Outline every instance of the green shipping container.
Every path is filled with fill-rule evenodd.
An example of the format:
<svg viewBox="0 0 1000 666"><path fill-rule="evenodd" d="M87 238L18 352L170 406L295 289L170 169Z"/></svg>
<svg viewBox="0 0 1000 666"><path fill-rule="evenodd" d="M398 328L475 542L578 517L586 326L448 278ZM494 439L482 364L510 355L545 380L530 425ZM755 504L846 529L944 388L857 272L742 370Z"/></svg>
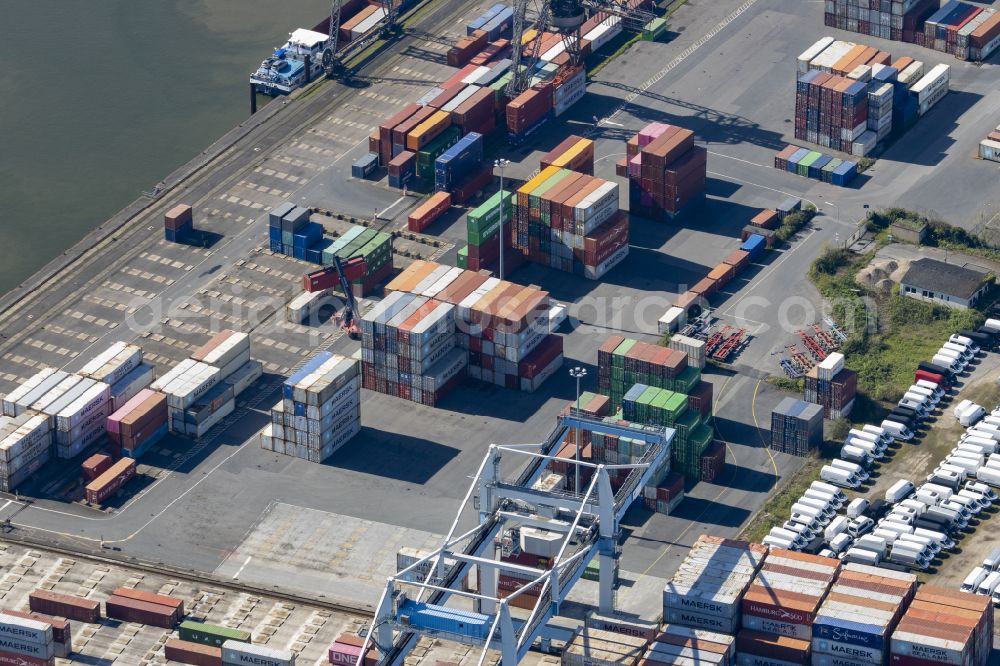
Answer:
<svg viewBox="0 0 1000 666"><path fill-rule="evenodd" d="M184 621L179 626L179 638L183 640L220 648L224 642L228 640L251 643L251 634L247 631L192 621Z"/></svg>
<svg viewBox="0 0 1000 666"><path fill-rule="evenodd" d="M467 269L468 267L468 246L465 246L458 250L457 255L457 259L456 263L458 268Z"/></svg>
<svg viewBox="0 0 1000 666"><path fill-rule="evenodd" d="M699 369L689 366L678 375L673 381L673 390L688 396L694 388L701 380L701 373Z"/></svg>
<svg viewBox="0 0 1000 666"><path fill-rule="evenodd" d="M797 173L799 176L808 177L808 169L814 162L822 156L822 153L816 151L812 151L805 156L796 166Z"/></svg>
<svg viewBox="0 0 1000 666"><path fill-rule="evenodd" d="M556 185L573 172L567 169L561 169L554 174L533 190L529 195L529 207L530 211L535 212L539 211L541 199L546 192Z"/></svg>
<svg viewBox="0 0 1000 666"><path fill-rule="evenodd" d="M334 256L343 248L365 231L365 227L358 225L351 227L348 231L334 241L332 245L324 249L322 257L324 265L332 265Z"/></svg>
<svg viewBox="0 0 1000 666"><path fill-rule="evenodd" d="M666 31L667 23L666 19L662 18L655 18L645 25L641 37L642 41L654 41L664 35Z"/></svg>
<svg viewBox="0 0 1000 666"><path fill-rule="evenodd" d="M490 85L490 89L494 91L496 101L501 101L505 88L512 78L512 74L508 72Z"/></svg>
<svg viewBox="0 0 1000 666"><path fill-rule="evenodd" d="M417 162L416 169L418 178L434 181L435 160L444 152L458 141L461 136L461 129L455 125L447 129L417 153Z"/></svg>
<svg viewBox="0 0 1000 666"><path fill-rule="evenodd" d="M467 238L470 245L479 245L496 235L500 228L501 214L505 224L510 224L513 220L514 203L517 195L513 192L505 192L502 202L499 192L467 215Z"/></svg>
<svg viewBox="0 0 1000 666"><path fill-rule="evenodd" d="M612 357L612 364L613 368L624 368L626 354L630 351L637 341L633 339L625 339L614 351Z"/></svg>

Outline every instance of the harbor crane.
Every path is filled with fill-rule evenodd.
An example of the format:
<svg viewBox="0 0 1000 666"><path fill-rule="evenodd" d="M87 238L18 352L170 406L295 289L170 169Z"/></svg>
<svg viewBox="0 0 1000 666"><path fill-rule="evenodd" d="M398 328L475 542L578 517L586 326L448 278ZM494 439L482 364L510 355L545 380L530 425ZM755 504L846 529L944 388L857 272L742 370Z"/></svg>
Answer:
<svg viewBox="0 0 1000 666"><path fill-rule="evenodd" d="M604 14L609 18L616 17L621 21L623 29L635 32L642 30L647 23L655 18L655 14L639 7L637 0L514 0L514 6L511 66L512 78L506 89L506 94L511 100L529 88L535 67L541 55L540 50L543 32L555 32L561 35L564 48L569 55L571 63L576 64L580 59L581 26L587 20L587 14ZM524 37L530 30L536 31L527 41Z"/></svg>
<svg viewBox="0 0 1000 666"><path fill-rule="evenodd" d="M341 58L345 49L339 47L339 33L341 21L341 12L343 0L331 0L331 6L328 32L329 42L329 48L322 53L322 65L328 76L335 76L340 70L342 65ZM375 40L378 36L394 32L397 27L399 0L380 0L379 4L385 12L383 19L364 37L351 46L362 47Z"/></svg>
<svg viewBox="0 0 1000 666"><path fill-rule="evenodd" d="M478 666L483 666L490 649L500 652L502 666L516 666L538 637L544 637L548 624L594 557L599 559L600 611L606 613L614 612L614 577L619 553L620 521L647 484L655 483L669 464L670 446L675 430L666 427L604 422L571 412L560 417L546 440L539 444L491 445L468 489L456 517L439 547L388 579L360 653L365 656L371 646L377 648L380 666L400 666L421 635L454 641L482 649ZM641 442L645 451L634 463L613 465L561 459L554 454L572 429ZM505 555L511 546L508 535L529 530L545 534L557 555L548 559L549 569L496 558L497 543ZM592 479L575 490L562 489L550 482L549 464L554 460L588 469ZM467 591L461 588L472 567L478 567L478 592ZM524 582L516 591L499 589L499 576ZM613 491L611 473L624 473L624 481ZM512 614L514 604L528 613Z"/></svg>

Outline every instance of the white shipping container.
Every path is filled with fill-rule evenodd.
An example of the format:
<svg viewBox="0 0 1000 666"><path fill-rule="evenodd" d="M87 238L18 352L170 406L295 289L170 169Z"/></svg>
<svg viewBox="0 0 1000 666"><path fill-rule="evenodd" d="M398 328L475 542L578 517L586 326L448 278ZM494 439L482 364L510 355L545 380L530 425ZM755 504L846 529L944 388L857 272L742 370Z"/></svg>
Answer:
<svg viewBox="0 0 1000 666"><path fill-rule="evenodd" d="M70 431L88 419L92 414L102 412L106 414L110 399L110 386L99 382L83 393L80 397L57 414L55 425L57 430Z"/></svg>
<svg viewBox="0 0 1000 666"><path fill-rule="evenodd" d="M221 380L221 374L219 368L199 362L193 361L184 373L160 390L167 395L168 406L177 409L186 409Z"/></svg>
<svg viewBox="0 0 1000 666"><path fill-rule="evenodd" d="M250 360L244 364L226 379L234 386L234 395L238 396L262 376L262 365L260 361L254 360Z"/></svg>
<svg viewBox="0 0 1000 666"><path fill-rule="evenodd" d="M968 663L969 653L972 647L974 634L970 634L970 640L965 643L949 639L901 630L893 631L891 642L891 654L907 656L941 664L952 664L956 666L963 666Z"/></svg>
<svg viewBox="0 0 1000 666"><path fill-rule="evenodd" d="M468 76L463 79L461 83L470 84L444 105L441 110L449 113L453 112L466 101L472 97L481 87L471 84L475 81L490 72L490 68L485 66L480 66ZM444 274L450 267L444 266L431 272L433 276L436 272L438 278ZM419 286L412 291L419 294L422 291ZM444 268L445 272L440 272L440 268ZM424 284L425 280L419 284Z"/></svg>
<svg viewBox="0 0 1000 666"><path fill-rule="evenodd" d="M676 334L671 337L668 347L673 350L685 353L688 359L688 365L697 368L704 368L706 363L706 343L707 342L679 334Z"/></svg>
<svg viewBox="0 0 1000 666"><path fill-rule="evenodd" d="M851 50L857 45L852 42L838 41L834 41L816 57L811 60L809 64L809 70L818 69L829 72L833 66Z"/></svg>
<svg viewBox="0 0 1000 666"><path fill-rule="evenodd" d="M76 425L69 430L55 430L55 435L56 443L61 446L67 446L78 440L91 432L95 427L100 426L106 429L106 419L111 414L110 407L110 399L91 411Z"/></svg>
<svg viewBox="0 0 1000 666"><path fill-rule="evenodd" d="M786 636L802 640L810 640L812 636L811 631L811 625L805 624L795 624L762 617L749 613L742 613L742 627L750 630Z"/></svg>
<svg viewBox="0 0 1000 666"><path fill-rule="evenodd" d="M228 335L211 350L195 359L204 363L220 368L229 365L235 360L244 356L249 357L250 349L250 339L248 334L237 331L228 331Z"/></svg>
<svg viewBox="0 0 1000 666"><path fill-rule="evenodd" d="M622 32L622 28L621 19L616 16L612 16L604 20L582 38L591 43L591 47L592 51L597 51Z"/></svg>
<svg viewBox="0 0 1000 666"><path fill-rule="evenodd" d="M386 10L382 7L380 7L370 15L357 24L351 31L351 41L359 39L364 36L374 28L386 15Z"/></svg>
<svg viewBox="0 0 1000 666"><path fill-rule="evenodd" d="M686 323L686 313L684 309L676 306L671 306L662 317L658 320L658 331L661 335L675 331Z"/></svg>
<svg viewBox="0 0 1000 666"><path fill-rule="evenodd" d="M68 393L70 393L75 386L79 385L83 378L77 375L69 375L50 390L41 395L29 408L29 410L45 413L48 413L46 408L58 401Z"/></svg>
<svg viewBox="0 0 1000 666"><path fill-rule="evenodd" d="M142 362L142 351L140 347L122 342L112 344L110 348L85 365L79 373L83 376L110 384L119 381Z"/></svg>
<svg viewBox="0 0 1000 666"><path fill-rule="evenodd" d="M820 39L798 56L797 65L799 74L806 74L810 68L810 63L826 50L834 41L833 37L827 36Z"/></svg>
<svg viewBox="0 0 1000 666"><path fill-rule="evenodd" d="M0 458L4 461L11 461L21 456L27 451L40 443L47 445L51 438L49 419L41 415L24 414L17 417L0 417Z"/></svg>
<svg viewBox="0 0 1000 666"><path fill-rule="evenodd" d="M5 415L16 416L26 411L40 397L57 385L69 375L61 371L45 369L38 373L27 382L10 393L5 401ZM7 401L10 401L10 409L6 409Z"/></svg>
<svg viewBox="0 0 1000 666"><path fill-rule="evenodd" d="M112 411L117 410L143 389L148 387L153 381L155 373L155 366L141 362L139 365L111 386L111 393Z"/></svg>
<svg viewBox="0 0 1000 666"><path fill-rule="evenodd" d="M222 661L225 666L295 666L296 656L293 652L232 640L227 640L222 645Z"/></svg>
<svg viewBox="0 0 1000 666"><path fill-rule="evenodd" d="M260 437L262 450L274 451L274 428L273 424L269 423L261 430Z"/></svg>
<svg viewBox="0 0 1000 666"><path fill-rule="evenodd" d="M31 619L12 616L0 611L0 638L33 643L49 650L43 657L51 656L51 645L53 641L53 633L51 625Z"/></svg>
<svg viewBox="0 0 1000 666"><path fill-rule="evenodd" d="M457 278L465 272L464 269L455 267L450 270L426 290L421 294L429 298L434 298L442 291L452 284Z"/></svg>
<svg viewBox="0 0 1000 666"><path fill-rule="evenodd" d="M979 145L979 155L982 159L1000 162L1000 142L987 139L983 139Z"/></svg>

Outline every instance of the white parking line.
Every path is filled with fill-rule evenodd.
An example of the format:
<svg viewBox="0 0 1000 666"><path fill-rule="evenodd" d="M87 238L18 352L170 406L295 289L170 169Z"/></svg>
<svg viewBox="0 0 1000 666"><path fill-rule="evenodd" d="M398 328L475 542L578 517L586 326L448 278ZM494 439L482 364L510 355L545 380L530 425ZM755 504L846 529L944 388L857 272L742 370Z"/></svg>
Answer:
<svg viewBox="0 0 1000 666"><path fill-rule="evenodd" d="M251 560L253 556L247 556L246 560L243 563L232 577L232 579L237 579L240 575L244 569Z"/></svg>

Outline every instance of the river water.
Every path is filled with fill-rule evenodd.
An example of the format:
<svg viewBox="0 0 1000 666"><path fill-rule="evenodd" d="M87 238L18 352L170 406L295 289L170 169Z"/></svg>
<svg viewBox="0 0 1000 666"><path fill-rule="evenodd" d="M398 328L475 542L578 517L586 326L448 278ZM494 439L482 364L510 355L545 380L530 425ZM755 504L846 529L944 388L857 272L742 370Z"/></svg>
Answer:
<svg viewBox="0 0 1000 666"><path fill-rule="evenodd" d="M3 38L0 42L0 233L0 294L15 286L245 118L249 112L248 74L295 28L315 26L330 8L327 0L293 0L283 3L248 0L34 0L5 3Z"/></svg>

